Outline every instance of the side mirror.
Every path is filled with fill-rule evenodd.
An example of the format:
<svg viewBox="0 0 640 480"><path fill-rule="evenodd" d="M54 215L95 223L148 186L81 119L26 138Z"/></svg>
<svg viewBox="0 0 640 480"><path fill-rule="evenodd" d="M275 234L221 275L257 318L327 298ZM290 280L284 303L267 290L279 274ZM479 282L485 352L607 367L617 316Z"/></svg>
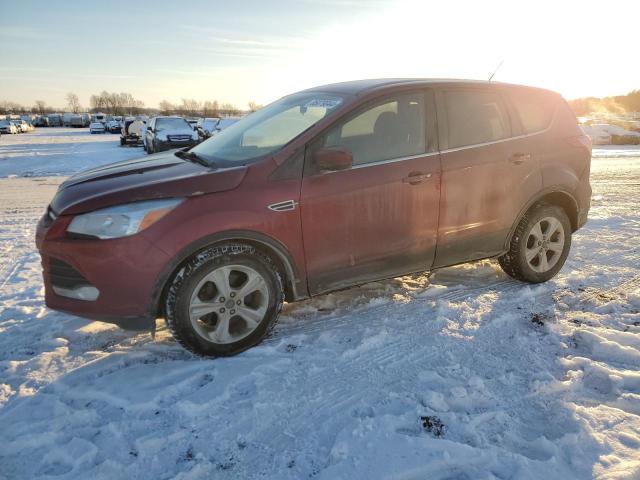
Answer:
<svg viewBox="0 0 640 480"><path fill-rule="evenodd" d="M152 131L152 127L150 126L149 126L146 128L148 129L146 130L151 132Z"/></svg>
<svg viewBox="0 0 640 480"><path fill-rule="evenodd" d="M313 156L314 162L320 171L338 171L350 169L353 164L353 158L352 154L349 150L341 148L326 148L314 152Z"/></svg>

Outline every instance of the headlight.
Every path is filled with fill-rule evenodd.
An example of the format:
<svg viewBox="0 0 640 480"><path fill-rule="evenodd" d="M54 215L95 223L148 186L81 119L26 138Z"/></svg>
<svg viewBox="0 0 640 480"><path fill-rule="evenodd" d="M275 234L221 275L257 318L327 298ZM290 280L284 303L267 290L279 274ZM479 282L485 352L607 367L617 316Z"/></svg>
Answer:
<svg viewBox="0 0 640 480"><path fill-rule="evenodd" d="M126 204L107 208L76 216L67 227L68 232L97 237L101 239L109 239L129 236L144 230L163 217L180 204L184 200L180 198L145 201Z"/></svg>

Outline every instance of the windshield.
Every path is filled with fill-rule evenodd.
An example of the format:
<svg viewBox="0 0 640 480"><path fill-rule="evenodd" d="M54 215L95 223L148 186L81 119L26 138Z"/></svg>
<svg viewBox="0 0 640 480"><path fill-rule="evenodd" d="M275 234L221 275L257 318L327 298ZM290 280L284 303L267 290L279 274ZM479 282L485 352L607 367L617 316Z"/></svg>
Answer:
<svg viewBox="0 0 640 480"><path fill-rule="evenodd" d="M269 154L281 148L303 132L314 125L342 103L342 97L314 92L296 94L285 97L253 113L225 129L217 135L190 150L210 162L243 162Z"/></svg>
<svg viewBox="0 0 640 480"><path fill-rule="evenodd" d="M182 130L192 130L192 129L188 122L181 118L158 118L156 121L156 131L161 132L167 130L179 131Z"/></svg>
<svg viewBox="0 0 640 480"><path fill-rule="evenodd" d="M204 129L209 131L210 132L214 129L218 122L218 119L205 119L203 123L203 127Z"/></svg>

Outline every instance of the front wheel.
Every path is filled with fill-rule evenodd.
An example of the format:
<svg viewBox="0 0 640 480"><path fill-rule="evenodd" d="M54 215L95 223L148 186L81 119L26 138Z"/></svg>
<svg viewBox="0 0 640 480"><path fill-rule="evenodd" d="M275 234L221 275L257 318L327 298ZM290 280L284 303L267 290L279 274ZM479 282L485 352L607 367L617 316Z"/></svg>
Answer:
<svg viewBox="0 0 640 480"><path fill-rule="evenodd" d="M509 251L498 259L501 267L508 275L519 280L534 283L544 282L555 276L564 264L569 252L571 244L571 224L564 210L557 206L540 203L528 211L519 223L514 233L509 246Z"/></svg>
<svg viewBox="0 0 640 480"><path fill-rule="evenodd" d="M271 260L251 246L233 243L212 247L195 255L173 278L166 297L165 306L167 324L176 340L185 348L199 355L216 356L232 356L258 344L274 326L283 304L284 295L280 275Z"/></svg>

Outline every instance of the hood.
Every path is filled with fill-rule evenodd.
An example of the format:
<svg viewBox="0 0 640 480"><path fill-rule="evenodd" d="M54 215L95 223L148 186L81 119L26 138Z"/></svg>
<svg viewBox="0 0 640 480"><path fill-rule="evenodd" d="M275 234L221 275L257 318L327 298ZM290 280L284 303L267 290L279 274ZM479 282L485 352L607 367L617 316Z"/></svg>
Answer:
<svg viewBox="0 0 640 480"><path fill-rule="evenodd" d="M213 170L205 166L178 158L170 151L136 159L124 161L81 172L61 184L50 206L55 214L77 214L122 203L160 198L185 197L229 190L236 188L245 176L248 167L244 166Z"/></svg>

